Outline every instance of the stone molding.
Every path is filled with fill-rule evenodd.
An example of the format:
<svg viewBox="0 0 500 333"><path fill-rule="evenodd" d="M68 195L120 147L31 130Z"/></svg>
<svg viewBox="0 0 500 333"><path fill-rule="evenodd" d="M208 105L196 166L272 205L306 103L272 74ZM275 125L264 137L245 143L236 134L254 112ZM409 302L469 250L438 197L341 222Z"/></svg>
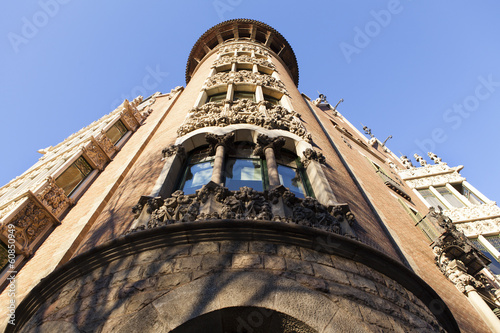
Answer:
<svg viewBox="0 0 500 333"><path fill-rule="evenodd" d="M448 209L442 212L455 222L455 223L476 220L488 219L500 217L500 207L497 206L495 201L491 203L485 203L480 205L466 206L459 208Z"/></svg>
<svg viewBox="0 0 500 333"><path fill-rule="evenodd" d="M208 88L225 84L233 84L244 83L248 84L259 85L265 87L276 90L286 95L288 95L285 85L279 80L267 74L255 73L251 71L245 70L234 72L220 72L208 77L205 83L205 87Z"/></svg>
<svg viewBox="0 0 500 333"><path fill-rule="evenodd" d="M276 129L285 130L297 135L302 138L307 142L311 142L312 138L311 134L307 132L299 118L300 116L297 112L288 110L287 108L267 102L255 102L245 99L234 101L225 101L230 105L225 110L225 103L217 102L207 103L201 106L191 109L188 117L184 123L179 128L177 132L178 138L185 135L200 128L215 126L222 127L234 124L241 124L243 123L256 125L268 129ZM265 109L261 108L263 105Z"/></svg>
<svg viewBox="0 0 500 333"><path fill-rule="evenodd" d="M248 187L243 187L236 191L231 191L215 183L211 182L195 193L187 196L180 190L173 193L171 197L167 199L142 197L138 205L134 206L133 211L143 224L134 224L134 228L129 232L135 232L181 222L189 222L214 219L269 220L303 225L352 237L351 233L343 233L342 223L352 224L355 219L347 204L340 204L327 206L323 205L313 198L309 197L303 199L295 197L293 193L281 185L270 190L262 192L256 191Z"/></svg>
<svg viewBox="0 0 500 333"><path fill-rule="evenodd" d="M461 176L458 172L454 171L451 173L441 174L429 176L422 176L426 178L407 179L400 173L399 173L402 178L406 180L407 184L412 188L427 188L430 186L442 186L448 183L460 183L466 180L465 178Z"/></svg>
<svg viewBox="0 0 500 333"><path fill-rule="evenodd" d="M228 45L224 45L220 47L217 53L222 54L236 51L239 52L252 52L252 51L256 54L268 57L270 56L270 53L264 48L254 44L250 44L247 42L243 43L239 43L229 42L232 43Z"/></svg>
<svg viewBox="0 0 500 333"><path fill-rule="evenodd" d="M455 168L451 168L445 164L435 164L433 165L427 164L423 167L417 167L419 168L413 167L410 160L404 160L402 156L401 158L405 166L411 165L411 167L406 169L398 170L399 174L402 178L406 180L410 180L416 178L426 177L450 173L458 173Z"/></svg>
<svg viewBox="0 0 500 333"><path fill-rule="evenodd" d="M266 67L271 69L276 70L276 69L275 65L271 62L263 58L257 58L246 55L240 55L236 56L232 55L225 55L214 61L213 66L217 67L218 66L230 64L235 63L249 63Z"/></svg>
<svg viewBox="0 0 500 333"><path fill-rule="evenodd" d="M488 219L462 223L455 223L456 228L464 233L467 237L471 237L479 235L483 235L500 234L500 218L495 218L491 219Z"/></svg>

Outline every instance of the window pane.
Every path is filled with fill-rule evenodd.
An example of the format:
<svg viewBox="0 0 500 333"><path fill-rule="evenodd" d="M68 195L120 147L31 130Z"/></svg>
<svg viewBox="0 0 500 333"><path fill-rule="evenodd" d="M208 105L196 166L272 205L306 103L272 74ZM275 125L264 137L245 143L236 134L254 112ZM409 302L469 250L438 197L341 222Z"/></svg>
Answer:
<svg viewBox="0 0 500 333"><path fill-rule="evenodd" d="M7 246L2 242L0 242L0 272L8 263L8 255Z"/></svg>
<svg viewBox="0 0 500 333"><path fill-rule="evenodd" d="M235 101L241 99L248 99L253 101L257 100L255 98L255 93L251 92L237 92L239 91L235 92L234 93L233 101L234 99Z"/></svg>
<svg viewBox="0 0 500 333"><path fill-rule="evenodd" d="M437 209L439 205L440 206L444 208L444 205L434 196L430 190L426 189L422 190L418 190L418 191L429 204Z"/></svg>
<svg viewBox="0 0 500 333"><path fill-rule="evenodd" d="M472 204L479 205L484 204L484 202L480 199L472 192L468 189L464 187L463 188L463 193L465 197L467 197Z"/></svg>
<svg viewBox="0 0 500 333"><path fill-rule="evenodd" d="M453 206L459 208L464 206L462 202L457 199L454 194L450 192L447 187L442 186L444 187L436 187L436 190Z"/></svg>
<svg viewBox="0 0 500 333"><path fill-rule="evenodd" d="M65 170L56 180L56 184L64 190L66 195L69 196L88 175L92 171L92 167L89 164L83 157L79 157L76 161Z"/></svg>
<svg viewBox="0 0 500 333"><path fill-rule="evenodd" d="M225 171L225 186L230 190L235 191L244 186L250 187L257 191L263 191L262 167L260 160L248 159L242 159L228 158L227 161Z"/></svg>
<svg viewBox="0 0 500 333"><path fill-rule="evenodd" d="M280 100L270 96L266 95L264 95L264 100L265 100L273 104L274 105L280 105Z"/></svg>
<svg viewBox="0 0 500 333"><path fill-rule="evenodd" d="M493 273L499 276L500 272L500 264L482 244L476 239L470 239L475 246L489 259L491 260L491 264L488 266ZM487 238L489 242L493 244L494 247L498 249L488 236Z"/></svg>
<svg viewBox="0 0 500 333"><path fill-rule="evenodd" d="M183 184L181 187L185 194L193 194L204 185L208 183L211 179L213 167L213 162L209 161L188 166L186 172Z"/></svg>
<svg viewBox="0 0 500 333"><path fill-rule="evenodd" d="M111 141L114 145L120 140L127 131L127 130L122 121L118 120L111 128L106 131L106 135Z"/></svg>
<svg viewBox="0 0 500 333"><path fill-rule="evenodd" d="M286 187L298 197L303 198L305 197L305 191L303 181L299 171L296 169L286 166L282 165L278 165L278 170L280 181L280 183Z"/></svg>
<svg viewBox="0 0 500 333"><path fill-rule="evenodd" d="M208 97L208 102L217 102L225 99L227 94L228 93L224 92L222 93L216 94Z"/></svg>

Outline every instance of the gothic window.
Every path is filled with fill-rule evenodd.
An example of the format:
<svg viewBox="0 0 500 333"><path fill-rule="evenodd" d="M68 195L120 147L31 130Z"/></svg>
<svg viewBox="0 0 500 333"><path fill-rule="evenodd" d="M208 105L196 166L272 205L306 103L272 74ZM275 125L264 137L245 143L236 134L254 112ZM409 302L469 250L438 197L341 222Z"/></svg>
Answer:
<svg viewBox="0 0 500 333"><path fill-rule="evenodd" d="M64 190L65 194L69 197L73 192L85 179L93 170L91 166L83 156L81 156L73 163L60 175L56 179L56 184Z"/></svg>
<svg viewBox="0 0 500 333"><path fill-rule="evenodd" d="M106 132L106 136L110 139L114 146L115 145L120 141L120 140L128 131L128 130L125 126L121 120L119 120L113 124Z"/></svg>
<svg viewBox="0 0 500 333"><path fill-rule="evenodd" d="M196 149L190 154L179 188L181 190L186 194L193 194L204 185L210 181L212 174L214 157L209 155L209 149L205 147Z"/></svg>

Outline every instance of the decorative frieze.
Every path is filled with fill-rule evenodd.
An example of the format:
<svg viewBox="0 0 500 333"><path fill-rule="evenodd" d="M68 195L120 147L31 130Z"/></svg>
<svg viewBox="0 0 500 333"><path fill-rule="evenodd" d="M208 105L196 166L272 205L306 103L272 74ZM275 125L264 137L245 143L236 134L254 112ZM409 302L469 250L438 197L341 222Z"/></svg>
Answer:
<svg viewBox="0 0 500 333"><path fill-rule="evenodd" d="M456 228L464 233L467 237L471 237L479 235L500 234L500 217L498 218L488 219L470 222L459 223L455 223Z"/></svg>
<svg viewBox="0 0 500 333"><path fill-rule="evenodd" d="M453 220L455 222L456 222L485 219L489 218L500 217L500 209L495 202L478 205L468 206L446 210L443 213Z"/></svg>
<svg viewBox="0 0 500 333"><path fill-rule="evenodd" d="M288 95L285 85L279 80L267 74L256 73L245 70L234 72L220 72L215 74L207 79L204 85L208 88L224 84L235 83L242 83L258 85L272 89L274 89L284 94Z"/></svg>
<svg viewBox="0 0 500 333"><path fill-rule="evenodd" d="M92 140L82 149L85 154L91 161L96 167L97 169L102 170L109 159L104 153L98 145Z"/></svg>
<svg viewBox="0 0 500 333"><path fill-rule="evenodd" d="M404 179L408 179L424 177L446 173L456 172L456 168L451 168L444 163L436 164L432 165L428 164L423 167L415 168L408 159L402 159L406 156L402 156L401 159L403 163L408 169L399 170L399 175Z"/></svg>
<svg viewBox="0 0 500 333"><path fill-rule="evenodd" d="M222 54L236 51L239 52L249 52L251 53L252 51L256 54L267 57L271 54L263 48L256 45L242 44L232 44L230 45L223 46L219 49L218 54Z"/></svg>
<svg viewBox="0 0 500 333"><path fill-rule="evenodd" d="M295 112L278 105L274 105L268 102L254 102L246 99L242 99L237 101L231 102L229 109L225 111L223 103L216 102L208 103L190 110L189 116L184 123L177 131L178 137L183 136L197 129L206 127L215 126L223 127L233 124L239 124L243 123L256 125L268 129L277 129L286 130L301 137L307 142L311 142L311 134L307 132L299 118L299 114ZM261 105L265 105L265 110L260 108Z"/></svg>
<svg viewBox="0 0 500 333"><path fill-rule="evenodd" d="M136 226L131 232L146 229L153 228L175 223L215 219L266 220L286 222L313 227L328 231L342 234L341 223L346 222L350 224L354 222L354 216L345 204L326 206L319 203L316 199L309 197L304 199L298 198L290 191L281 185L268 191L260 192L248 187L242 187L237 191L230 191L226 188L211 182L193 194L186 195L180 190L173 193L171 197L166 199L159 198L152 198L146 203L142 200L141 204L135 208L135 215L139 216L139 210L148 208L151 212L150 217L143 225Z"/></svg>
<svg viewBox="0 0 500 333"><path fill-rule="evenodd" d="M57 217L61 215L69 206L73 204L73 201L66 196L64 190L57 185L52 177L48 177L46 183L39 191L36 195L37 197L46 207L53 215Z"/></svg>
<svg viewBox="0 0 500 333"><path fill-rule="evenodd" d="M423 178L412 179L406 180L407 184L412 188L427 188L430 186L441 186L447 183L460 183L466 180L465 178L461 176L458 172L451 172L453 173L442 174L440 175L430 176ZM400 176L405 179L403 175L400 172Z"/></svg>
<svg viewBox="0 0 500 333"><path fill-rule="evenodd" d="M270 68L274 70L276 69L275 65L269 61L263 58L257 58L246 55L233 56L226 55L214 61L213 66L218 66L235 63L249 63L258 65Z"/></svg>

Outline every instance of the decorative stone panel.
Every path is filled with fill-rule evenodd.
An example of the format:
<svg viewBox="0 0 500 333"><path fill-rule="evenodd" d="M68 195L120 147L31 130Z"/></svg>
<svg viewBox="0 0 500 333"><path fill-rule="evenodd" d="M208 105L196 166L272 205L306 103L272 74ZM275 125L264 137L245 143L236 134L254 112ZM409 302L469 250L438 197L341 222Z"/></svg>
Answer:
<svg viewBox="0 0 500 333"><path fill-rule="evenodd" d="M267 57L271 54L263 48L256 45L240 44L231 44L233 45L229 45L223 46L219 49L218 54L226 53L231 52L237 51L240 52L252 52L252 51L256 54L261 55Z"/></svg>
<svg viewBox="0 0 500 333"><path fill-rule="evenodd" d="M412 188L427 188L430 186L441 186L447 183L460 183L466 180L465 178L461 176L457 171L452 173L444 174L415 179L406 180L407 184Z"/></svg>
<svg viewBox="0 0 500 333"><path fill-rule="evenodd" d="M443 211L443 213L453 220L455 223L458 222L483 219L494 218L500 217L500 209L495 202L490 203L485 203L480 205L466 206L459 208L455 208Z"/></svg>
<svg viewBox="0 0 500 333"><path fill-rule="evenodd" d="M73 201L66 196L64 190L57 185L52 177L48 177L45 185L40 188L37 192L36 196L47 208L54 216L58 217L69 207L73 204Z"/></svg>
<svg viewBox="0 0 500 333"><path fill-rule="evenodd" d="M245 99L231 102L228 110L224 110L224 103L214 102L208 103L190 110L189 116L184 123L177 131L178 137L183 136L197 129L212 126L224 127L233 124L239 124L243 123L256 125L268 129L277 129L286 130L301 137L309 143L311 140L311 134L307 132L299 118L300 116L297 112L289 110L281 106L272 104L267 102L255 102ZM265 109L260 107L265 105Z"/></svg>
<svg viewBox="0 0 500 333"><path fill-rule="evenodd" d="M270 68L274 70L276 69L275 65L269 61L265 59L261 58L257 58L246 55L232 56L226 55L214 61L213 65L218 66L226 64L239 63L249 63L258 65Z"/></svg>
<svg viewBox="0 0 500 333"><path fill-rule="evenodd" d="M95 139L98 144L104 152L108 157L109 159L118 151L117 147L113 144L104 131L102 131L100 135Z"/></svg>
<svg viewBox="0 0 500 333"><path fill-rule="evenodd" d="M399 175L404 179L416 178L423 177L445 173L450 173L455 171L455 168L451 168L447 165L443 163L433 165L427 164L425 166L416 168L412 165L410 160L406 158L406 156L401 157L402 162L408 169L399 170Z"/></svg>
<svg viewBox="0 0 500 333"><path fill-rule="evenodd" d="M485 235L492 234L500 234L500 218L492 218L494 219L489 219L477 221L461 223L456 223L455 225L457 229L463 232L466 236L471 237L476 236L481 234Z"/></svg>
<svg viewBox="0 0 500 333"><path fill-rule="evenodd" d="M276 90L284 94L288 95L285 85L279 80L275 78L270 75L266 74L255 73L250 71L242 70L243 71L231 72L223 72L217 73L207 79L204 85L208 88L224 84L235 83L244 83L258 85Z"/></svg>
<svg viewBox="0 0 500 333"><path fill-rule="evenodd" d="M93 140L91 140L88 144L84 146L83 151L86 156L87 157L92 161L90 161L98 170L103 170L104 167L109 160L109 158L103 151L97 143Z"/></svg>

